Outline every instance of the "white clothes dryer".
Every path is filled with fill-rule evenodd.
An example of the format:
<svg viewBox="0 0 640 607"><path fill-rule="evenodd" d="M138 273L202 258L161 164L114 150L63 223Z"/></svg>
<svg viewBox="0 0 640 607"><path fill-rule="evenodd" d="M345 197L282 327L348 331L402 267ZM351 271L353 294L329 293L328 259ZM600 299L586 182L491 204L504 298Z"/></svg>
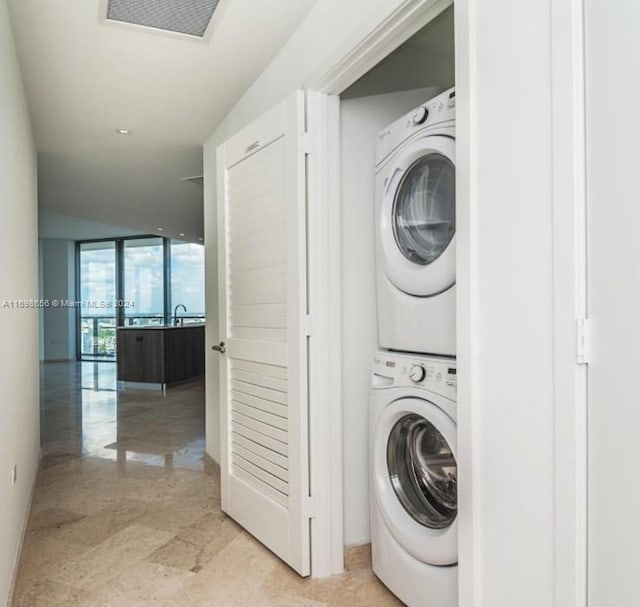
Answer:
<svg viewBox="0 0 640 607"><path fill-rule="evenodd" d="M457 566L458 554L456 434L456 363L445 358L423 357L384 352L374 355L371 378L370 405L370 504L373 571L394 594L410 607L456 607L458 603L458 581Z"/></svg>
<svg viewBox="0 0 640 607"><path fill-rule="evenodd" d="M376 153L375 197L376 250L379 347L400 351L452 356L456 355L456 313L455 298L456 266L455 127L455 90L450 89L429 101L387 127L379 134Z"/></svg>

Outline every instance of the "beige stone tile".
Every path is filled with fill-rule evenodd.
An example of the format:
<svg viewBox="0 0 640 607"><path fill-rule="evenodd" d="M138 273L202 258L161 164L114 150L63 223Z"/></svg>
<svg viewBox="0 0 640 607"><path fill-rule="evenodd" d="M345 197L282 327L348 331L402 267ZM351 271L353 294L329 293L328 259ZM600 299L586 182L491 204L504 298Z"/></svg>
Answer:
<svg viewBox="0 0 640 607"><path fill-rule="evenodd" d="M330 606L367 607L374 605L401 605L375 577L370 570L364 569L354 572L346 572L342 575L319 579L302 578L284 564L279 564L266 579L263 588L266 596L274 598L282 596L293 596L323 604Z"/></svg>
<svg viewBox="0 0 640 607"><path fill-rule="evenodd" d="M377 607L402 607L403 603L398 599L371 573L362 575L361 583L357 588L354 605L359 606L367 606L374 605Z"/></svg>
<svg viewBox="0 0 640 607"><path fill-rule="evenodd" d="M76 522L62 527L55 535L58 539L76 543L91 547L95 546L139 520L144 518L145 513L150 506L147 502L125 499L113 503L93 514L85 516Z"/></svg>
<svg viewBox="0 0 640 607"><path fill-rule="evenodd" d="M32 587L44 581L54 581L51 576L54 566L67 561L75 560L82 557L89 549L79 544L61 541L52 536L46 536L38 539L27 536L21 556L21 561L17 583L18 592L28 590Z"/></svg>
<svg viewBox="0 0 640 607"><path fill-rule="evenodd" d="M194 572L198 572L215 557L234 539L242 532L242 528L238 526L235 522L220 512L207 514L195 524L182 528L170 541L148 557L148 561L182 569Z"/></svg>
<svg viewBox="0 0 640 607"><path fill-rule="evenodd" d="M208 607L212 605L238 606L245 605L260 605L260 601L264 598L263 582L276 566L278 562L277 558L253 538L244 532L232 541L193 578L174 599L194 607Z"/></svg>
<svg viewBox="0 0 640 607"><path fill-rule="evenodd" d="M41 581L35 583L20 593L16 595L12 607L98 607L99 603L97 603L95 598L90 591L84 591L48 581Z"/></svg>
<svg viewBox="0 0 640 607"><path fill-rule="evenodd" d="M114 499L107 495L94 494L90 489L72 487L55 486L47 490L38 490L34 496L34 501L32 509L33 514L37 514L45 510L53 508L75 512L81 515L87 515L94 514L103 508L113 503Z"/></svg>
<svg viewBox="0 0 640 607"><path fill-rule="evenodd" d="M181 529L191 524L206 514L212 514L218 511L217 506L217 502L212 501L206 505L192 504L185 500L168 499L164 501L159 499L155 502L151 503L147 503L144 512L138 519L139 523L151 528L169 532L174 535Z"/></svg>
<svg viewBox="0 0 640 607"><path fill-rule="evenodd" d="M263 595L260 603L266 607L327 607L327 603L323 603L306 597L286 593L276 596ZM375 607L373 603L371 607Z"/></svg>
<svg viewBox="0 0 640 607"><path fill-rule="evenodd" d="M85 553L81 558L67 559L51 566L49 574L54 581L76 588L95 588L119 577L127 572L130 568L143 560L173 536L169 533L134 524L124 529Z"/></svg>
<svg viewBox="0 0 640 607"><path fill-rule="evenodd" d="M345 549L344 566L346 571L357 571L364 570L371 571L371 547L370 543L354 546L350 546Z"/></svg>
<svg viewBox="0 0 640 607"><path fill-rule="evenodd" d="M53 507L42 510L33 514L30 518L27 534L28 539L37 540L52 534L57 534L59 530L67 527L83 519L84 515Z"/></svg>
<svg viewBox="0 0 640 607"><path fill-rule="evenodd" d="M278 562L265 580L263 586L263 590L270 596L278 596L286 594L291 594L308 598L310 599L313 594L313 588L315 581L308 578L302 578L292 569L282 562Z"/></svg>
<svg viewBox="0 0 640 607"><path fill-rule="evenodd" d="M190 572L157 564L145 562L139 562L114 579L105 584L92 589L92 595L96 597L102 607L146 607L155 606L164 601L170 600L172 596L178 593L181 589L195 574Z"/></svg>

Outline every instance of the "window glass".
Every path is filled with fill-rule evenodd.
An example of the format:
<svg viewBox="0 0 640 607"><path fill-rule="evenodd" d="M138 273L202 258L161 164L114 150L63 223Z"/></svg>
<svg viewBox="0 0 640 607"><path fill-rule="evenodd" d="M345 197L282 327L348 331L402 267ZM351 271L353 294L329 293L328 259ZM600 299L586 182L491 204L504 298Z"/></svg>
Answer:
<svg viewBox="0 0 640 607"><path fill-rule="evenodd" d="M171 321L176 306L182 304L186 309L179 307L177 313L180 322L184 324L203 321L205 309L204 274L204 245L178 241L168 241L160 237L151 236L140 238L128 238L97 242L81 242L78 249L80 300L79 324L80 358L84 360L101 359L116 360L116 325L131 326L163 325L168 317ZM171 307L167 306L165 299L165 241L168 245L170 260L169 270L171 277L168 296Z"/></svg>
<svg viewBox="0 0 640 607"><path fill-rule="evenodd" d="M116 346L116 309L114 305L116 300L116 252L114 240L105 242L82 243L79 250L80 288L80 353L82 358L114 359Z"/></svg>
<svg viewBox="0 0 640 607"><path fill-rule="evenodd" d="M187 310L186 314L181 307L178 311L178 315L183 318L185 323L191 321L201 321L205 316L204 267L204 246L197 244L178 241L171 241L171 293L172 307L182 304Z"/></svg>
<svg viewBox="0 0 640 607"><path fill-rule="evenodd" d="M125 324L135 324L139 325L154 324L162 324L164 320L164 265L163 242L162 238L129 239L124 241L123 265L124 283L123 299L127 302L124 308Z"/></svg>

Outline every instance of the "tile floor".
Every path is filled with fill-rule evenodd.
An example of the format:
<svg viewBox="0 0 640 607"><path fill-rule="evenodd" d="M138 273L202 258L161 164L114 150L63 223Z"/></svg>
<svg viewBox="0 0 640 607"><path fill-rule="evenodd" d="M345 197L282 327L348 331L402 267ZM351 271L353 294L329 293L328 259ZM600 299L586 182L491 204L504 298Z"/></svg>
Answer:
<svg viewBox="0 0 640 607"><path fill-rule="evenodd" d="M165 396L151 392L117 392L114 363L47 363L42 368L42 443L44 455L38 480L14 598L14 607L179 607L246 606L267 607L376 606L401 605L371 573L367 547L350 551L345 574L322 580L302 579L220 511L219 474L204 463L204 393L202 381L171 388Z"/></svg>

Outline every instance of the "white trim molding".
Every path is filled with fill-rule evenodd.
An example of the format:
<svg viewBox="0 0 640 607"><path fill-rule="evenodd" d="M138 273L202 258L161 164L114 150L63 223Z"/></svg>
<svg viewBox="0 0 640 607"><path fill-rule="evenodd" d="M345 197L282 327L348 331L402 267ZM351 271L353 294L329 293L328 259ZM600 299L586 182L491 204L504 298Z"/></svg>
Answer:
<svg viewBox="0 0 640 607"><path fill-rule="evenodd" d="M587 318L586 275L586 188L584 22L583 0L551 2L552 97L553 213L554 365L555 444L555 574L554 605L561 607L586 607L587 601L587 367L578 360L576 348L579 320Z"/></svg>

